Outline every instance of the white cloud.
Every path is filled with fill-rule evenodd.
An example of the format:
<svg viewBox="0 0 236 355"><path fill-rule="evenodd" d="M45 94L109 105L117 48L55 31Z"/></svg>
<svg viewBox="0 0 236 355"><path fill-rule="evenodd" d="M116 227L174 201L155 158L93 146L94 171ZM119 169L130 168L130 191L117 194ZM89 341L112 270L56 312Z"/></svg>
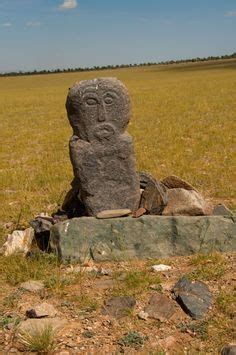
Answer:
<svg viewBox="0 0 236 355"><path fill-rule="evenodd" d="M228 11L225 13L225 17L236 17L236 11Z"/></svg>
<svg viewBox="0 0 236 355"><path fill-rule="evenodd" d="M28 23L27 21L25 25L28 27L40 27L41 25L42 24L38 21L29 21Z"/></svg>
<svg viewBox="0 0 236 355"><path fill-rule="evenodd" d="M77 5L77 0L64 0L64 1L59 7L60 10L69 10L74 9L76 8L78 4Z"/></svg>
<svg viewBox="0 0 236 355"><path fill-rule="evenodd" d="M0 26L5 27L12 27L12 23L8 22L4 23Z"/></svg>

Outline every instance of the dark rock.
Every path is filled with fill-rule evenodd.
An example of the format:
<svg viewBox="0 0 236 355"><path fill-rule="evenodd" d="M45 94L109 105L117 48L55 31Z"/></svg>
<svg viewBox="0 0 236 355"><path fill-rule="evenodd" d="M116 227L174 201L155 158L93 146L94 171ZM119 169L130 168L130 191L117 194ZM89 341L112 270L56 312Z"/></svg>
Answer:
<svg viewBox="0 0 236 355"><path fill-rule="evenodd" d="M86 338L91 338L95 336L97 334L93 331L89 330L85 330L83 333L83 336Z"/></svg>
<svg viewBox="0 0 236 355"><path fill-rule="evenodd" d="M106 315L106 314L112 316L116 318L120 318L128 315L129 311L133 309L136 303L136 301L134 297L126 296L122 296L120 297L113 297L106 301L105 302L104 308L102 309L102 313Z"/></svg>
<svg viewBox="0 0 236 355"><path fill-rule="evenodd" d="M168 201L166 187L160 182L150 174L146 172L139 172L140 188L144 190L141 197L140 207L146 209L149 213L154 214L161 214L161 213L163 209L166 205Z"/></svg>
<svg viewBox="0 0 236 355"><path fill-rule="evenodd" d="M192 216L205 215L205 212L207 205L205 201L200 194L193 190L186 190L182 188L175 188L167 190L168 202L162 213L164 215L185 215Z"/></svg>
<svg viewBox="0 0 236 355"><path fill-rule="evenodd" d="M77 179L79 188L79 197L86 209L88 215L96 216L98 212L105 210L129 208L132 211L136 210L140 201L139 180L136 171L132 139L125 131L130 118L130 102L127 90L123 84L118 80L114 78L101 78L97 79L84 81L75 84L70 90L68 94L66 105L69 120L73 130L73 135L70 140L70 156L73 167L75 178Z"/></svg>
<svg viewBox="0 0 236 355"><path fill-rule="evenodd" d="M77 178L74 178L72 182L71 183L71 187L72 187L67 193L62 204L62 210L65 211L69 219L70 218L79 217L87 215L86 214L86 210L84 204L80 201L79 196L79 182Z"/></svg>
<svg viewBox="0 0 236 355"><path fill-rule="evenodd" d="M224 204L219 204L215 206L213 210L213 215L229 216L232 216L233 215L232 211L227 208Z"/></svg>
<svg viewBox="0 0 236 355"><path fill-rule="evenodd" d="M161 293L154 293L150 298L147 307L145 307L144 312L148 314L151 318L157 319L163 322L167 320L175 313L175 309L174 302Z"/></svg>
<svg viewBox="0 0 236 355"><path fill-rule="evenodd" d="M226 346L224 346L221 352L221 355L236 355L236 344L234 343L235 344L231 343L233 344L229 344Z"/></svg>
<svg viewBox="0 0 236 355"><path fill-rule="evenodd" d="M199 319L203 317L212 303L212 296L209 290L207 285L202 282L198 281L189 281L186 277L182 277L176 284L173 289L174 296L176 300L180 305L185 312L195 319Z"/></svg>
<svg viewBox="0 0 236 355"><path fill-rule="evenodd" d="M45 232L50 232L50 230L53 224L53 218L51 217L36 217L35 219L30 221L29 223L30 225L34 230L36 234L39 234Z"/></svg>
<svg viewBox="0 0 236 355"><path fill-rule="evenodd" d="M166 187L170 189L177 188L181 188L187 190L192 190L197 191L192 185L180 178L174 175L171 175L162 180L162 182Z"/></svg>
<svg viewBox="0 0 236 355"><path fill-rule="evenodd" d="M236 225L234 219L229 217L215 216L196 216L192 217L186 216L147 216L136 218L97 219L92 217L86 217L76 218L54 225L51 230L50 245L55 252L66 261L75 261L84 262L92 257L96 261L100 261L129 260L135 258L163 258L171 256L184 255L190 255L196 253L208 253L213 251L226 252L231 252L236 250Z"/></svg>

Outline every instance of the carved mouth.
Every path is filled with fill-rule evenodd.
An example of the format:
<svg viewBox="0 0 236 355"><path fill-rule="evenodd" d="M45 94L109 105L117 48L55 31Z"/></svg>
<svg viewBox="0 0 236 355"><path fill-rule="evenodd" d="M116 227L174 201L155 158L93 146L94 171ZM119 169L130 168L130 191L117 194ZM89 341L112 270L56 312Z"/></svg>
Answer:
<svg viewBox="0 0 236 355"><path fill-rule="evenodd" d="M96 126L93 133L94 137L99 140L110 140L113 135L114 137L115 133L115 127L113 125L109 124L101 124L103 125Z"/></svg>

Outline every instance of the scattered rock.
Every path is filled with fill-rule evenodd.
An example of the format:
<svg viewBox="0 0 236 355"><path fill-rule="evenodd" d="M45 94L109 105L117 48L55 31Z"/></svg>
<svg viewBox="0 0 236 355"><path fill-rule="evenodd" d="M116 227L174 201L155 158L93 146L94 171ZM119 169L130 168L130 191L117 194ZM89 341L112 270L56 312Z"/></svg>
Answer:
<svg viewBox="0 0 236 355"><path fill-rule="evenodd" d="M100 219L115 218L119 217L126 216L130 215L132 213L130 209L119 209L115 210L106 210L99 212L96 216L96 218Z"/></svg>
<svg viewBox="0 0 236 355"><path fill-rule="evenodd" d="M103 280L103 279L101 280L96 280L94 284L94 288L102 290L111 289L116 285L114 280L113 279L109 279Z"/></svg>
<svg viewBox="0 0 236 355"><path fill-rule="evenodd" d="M126 296L116 296L118 297L113 297L104 302L106 303L105 304L102 310L102 314L107 314L116 318L120 318L127 315L128 312L133 309L136 303L136 301L134 297Z"/></svg>
<svg viewBox="0 0 236 355"><path fill-rule="evenodd" d="M98 271L99 275L104 276L111 276L112 275L112 271L108 269L100 268Z"/></svg>
<svg viewBox="0 0 236 355"><path fill-rule="evenodd" d="M91 338L95 336L96 334L94 331L90 330L85 330L83 334L84 337L87 338Z"/></svg>
<svg viewBox="0 0 236 355"><path fill-rule="evenodd" d="M236 355L236 343L231 343L232 344L228 344L226 347L225 345L221 351L221 355Z"/></svg>
<svg viewBox="0 0 236 355"><path fill-rule="evenodd" d="M57 313L57 311L54 306L45 302L44 302L40 304L39 304L32 308L26 311L26 316L29 318L36 318L51 317L55 317Z"/></svg>
<svg viewBox="0 0 236 355"><path fill-rule="evenodd" d="M134 218L138 218L145 214L147 211L145 208L141 207L133 213L132 217Z"/></svg>
<svg viewBox="0 0 236 355"><path fill-rule="evenodd" d="M162 264L156 264L158 265L153 265L151 266L151 270L158 272L171 270L171 266L166 265Z"/></svg>
<svg viewBox="0 0 236 355"><path fill-rule="evenodd" d="M161 293L154 293L150 298L148 304L145 308L144 311L152 318L157 319L163 322L167 320L175 313L175 309L174 302Z"/></svg>
<svg viewBox="0 0 236 355"><path fill-rule="evenodd" d="M162 182L166 187L170 189L177 188L181 188L187 190L193 190L197 192L197 191L192 185L180 178L174 175L171 175L162 180Z"/></svg>
<svg viewBox="0 0 236 355"><path fill-rule="evenodd" d="M21 254L25 255L30 251L32 243L34 236L34 231L32 228L28 228L24 230L16 230L11 234L9 234L6 241L3 245L0 250L0 254L1 254L5 256L9 256L15 254Z"/></svg>
<svg viewBox="0 0 236 355"><path fill-rule="evenodd" d="M161 339L159 342L159 344L163 349L167 350L170 350L174 346L176 342L176 338L175 337L170 335L171 336L167 336L165 339Z"/></svg>
<svg viewBox="0 0 236 355"><path fill-rule="evenodd" d="M147 320L149 316L150 315L146 312L142 310L142 311L139 312L138 316L140 319Z"/></svg>
<svg viewBox="0 0 236 355"><path fill-rule="evenodd" d="M207 207L207 204L203 198L200 194L193 190L188 190L181 188L175 188L167 190L168 202L162 213L164 215L186 215L193 216L204 215Z"/></svg>
<svg viewBox="0 0 236 355"><path fill-rule="evenodd" d="M38 292L44 289L44 285L43 282L39 281L31 280L24 282L20 284L20 288L30 292Z"/></svg>
<svg viewBox="0 0 236 355"><path fill-rule="evenodd" d="M68 267L65 271L65 273L81 273L85 272L92 273L98 273L99 271L99 269L95 266L72 266Z"/></svg>
<svg viewBox="0 0 236 355"><path fill-rule="evenodd" d="M145 189L142 194L140 203L140 207L143 208L151 214L156 215L160 214L163 210L167 203L167 198L166 187L162 184L156 180L155 182L148 182Z"/></svg>
<svg viewBox="0 0 236 355"><path fill-rule="evenodd" d="M213 210L213 215L229 216L232 216L233 215L232 211L229 210L231 209L229 209L223 204L219 204L215 206Z"/></svg>
<svg viewBox="0 0 236 355"><path fill-rule="evenodd" d="M18 333L33 333L42 331L47 327L51 327L53 331L57 331L63 328L66 324L66 320L59 318L42 318L40 319L28 319L20 323L17 328Z"/></svg>
<svg viewBox="0 0 236 355"><path fill-rule="evenodd" d="M186 277L182 277L176 284L173 289L173 292L176 300L180 305L182 309L194 319L199 319L203 317L212 303L212 296L207 285L202 282L198 281L189 281Z"/></svg>

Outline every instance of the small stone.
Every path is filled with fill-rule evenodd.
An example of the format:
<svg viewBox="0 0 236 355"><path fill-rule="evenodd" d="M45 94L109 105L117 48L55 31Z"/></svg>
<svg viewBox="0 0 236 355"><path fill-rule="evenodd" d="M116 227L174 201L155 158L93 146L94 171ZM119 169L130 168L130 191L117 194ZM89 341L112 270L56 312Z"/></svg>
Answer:
<svg viewBox="0 0 236 355"><path fill-rule="evenodd" d="M105 301L105 305L102 310L102 314L108 315L112 316L116 318L120 318L127 315L134 307L136 303L136 301L134 297L128 296L116 296L118 297L113 297Z"/></svg>
<svg viewBox="0 0 236 355"><path fill-rule="evenodd" d="M36 234L38 234L50 231L51 228L53 224L53 218L51 217L45 216L47 217L41 216L37 216L35 219L30 221L29 223L34 230Z"/></svg>
<svg viewBox="0 0 236 355"><path fill-rule="evenodd" d="M134 218L138 218L145 214L147 211L145 208L141 207L133 213L132 217Z"/></svg>
<svg viewBox="0 0 236 355"><path fill-rule="evenodd" d="M231 343L232 344L228 344L226 347L225 345L221 351L221 355L236 355L236 343Z"/></svg>
<svg viewBox="0 0 236 355"><path fill-rule="evenodd" d="M173 336L168 336L164 339L162 339L159 341L159 345L166 350L168 350L172 348L175 344L176 342L176 338Z"/></svg>
<svg viewBox="0 0 236 355"><path fill-rule="evenodd" d="M205 314L212 303L212 296L207 285L202 282L198 281L189 281L186 277L182 277L176 284L173 289L173 292L176 300L180 305L182 309L194 319L201 319Z"/></svg>
<svg viewBox="0 0 236 355"><path fill-rule="evenodd" d="M107 269L102 268L98 270L99 274L99 275L104 276L111 276L112 275L112 271Z"/></svg>
<svg viewBox="0 0 236 355"><path fill-rule="evenodd" d="M132 213L130 209L119 209L115 210L106 210L99 212L96 216L96 218L101 219L114 218L118 217L127 216L131 214Z"/></svg>
<svg viewBox="0 0 236 355"><path fill-rule="evenodd" d="M171 270L171 266L166 265L162 264L157 264L159 265L153 265L151 266L151 270L158 272Z"/></svg>
<svg viewBox="0 0 236 355"><path fill-rule="evenodd" d="M63 328L67 324L66 320L59 318L43 318L39 319L28 319L24 321L23 321L18 325L17 330L20 333L34 333L40 331L41 331L47 327L51 327L53 331L56 331Z"/></svg>
<svg viewBox="0 0 236 355"><path fill-rule="evenodd" d="M44 285L43 282L40 281L31 280L21 283L19 288L23 289L30 292L38 292L44 289Z"/></svg>
<svg viewBox="0 0 236 355"><path fill-rule="evenodd" d="M169 215L187 215L192 216L205 215L206 213L207 203L200 194L193 190L188 190L181 188L175 188L167 190L168 200L167 206L163 209L162 215L168 216Z"/></svg>
<svg viewBox="0 0 236 355"><path fill-rule="evenodd" d="M148 312L149 317L160 320L162 322L167 320L175 313L175 309L173 301L168 298L164 295L160 293L154 293L150 298L147 307L146 306L144 310L147 314Z"/></svg>
<svg viewBox="0 0 236 355"><path fill-rule="evenodd" d="M174 175L171 175L162 180L162 182L166 187L170 189L177 188L181 188L187 190L192 190L197 191L192 185L180 178Z"/></svg>
<svg viewBox="0 0 236 355"><path fill-rule="evenodd" d="M70 267L65 270L65 273L81 273L85 272L92 273L98 273L99 270L98 269L96 266L76 266L74 267L72 266Z"/></svg>
<svg viewBox="0 0 236 355"><path fill-rule="evenodd" d="M115 281L111 279L105 279L107 280L102 279L100 280L96 280L94 284L94 288L102 290L111 289L115 286Z"/></svg>
<svg viewBox="0 0 236 355"><path fill-rule="evenodd" d="M26 311L26 316L29 318L34 318L51 317L55 317L57 313L57 311L54 307L54 306L45 302L42 303Z"/></svg>
<svg viewBox="0 0 236 355"><path fill-rule="evenodd" d="M93 338L91 337L95 336L95 332L90 330L86 330L83 334L84 337L87 338Z"/></svg>
<svg viewBox="0 0 236 355"><path fill-rule="evenodd" d="M142 311L139 312L138 316L140 319L147 320L149 316L150 315L146 312L142 310Z"/></svg>
<svg viewBox="0 0 236 355"><path fill-rule="evenodd" d="M4 255L5 256L9 256L15 254L21 254L25 255L30 251L32 243L34 236L34 231L32 228L28 228L24 230L14 230L12 234L8 234L6 242L4 243L0 249L0 254Z"/></svg>
<svg viewBox="0 0 236 355"><path fill-rule="evenodd" d="M213 210L213 215L229 216L232 216L233 215L232 211L231 211L223 204L219 204L215 206Z"/></svg>

